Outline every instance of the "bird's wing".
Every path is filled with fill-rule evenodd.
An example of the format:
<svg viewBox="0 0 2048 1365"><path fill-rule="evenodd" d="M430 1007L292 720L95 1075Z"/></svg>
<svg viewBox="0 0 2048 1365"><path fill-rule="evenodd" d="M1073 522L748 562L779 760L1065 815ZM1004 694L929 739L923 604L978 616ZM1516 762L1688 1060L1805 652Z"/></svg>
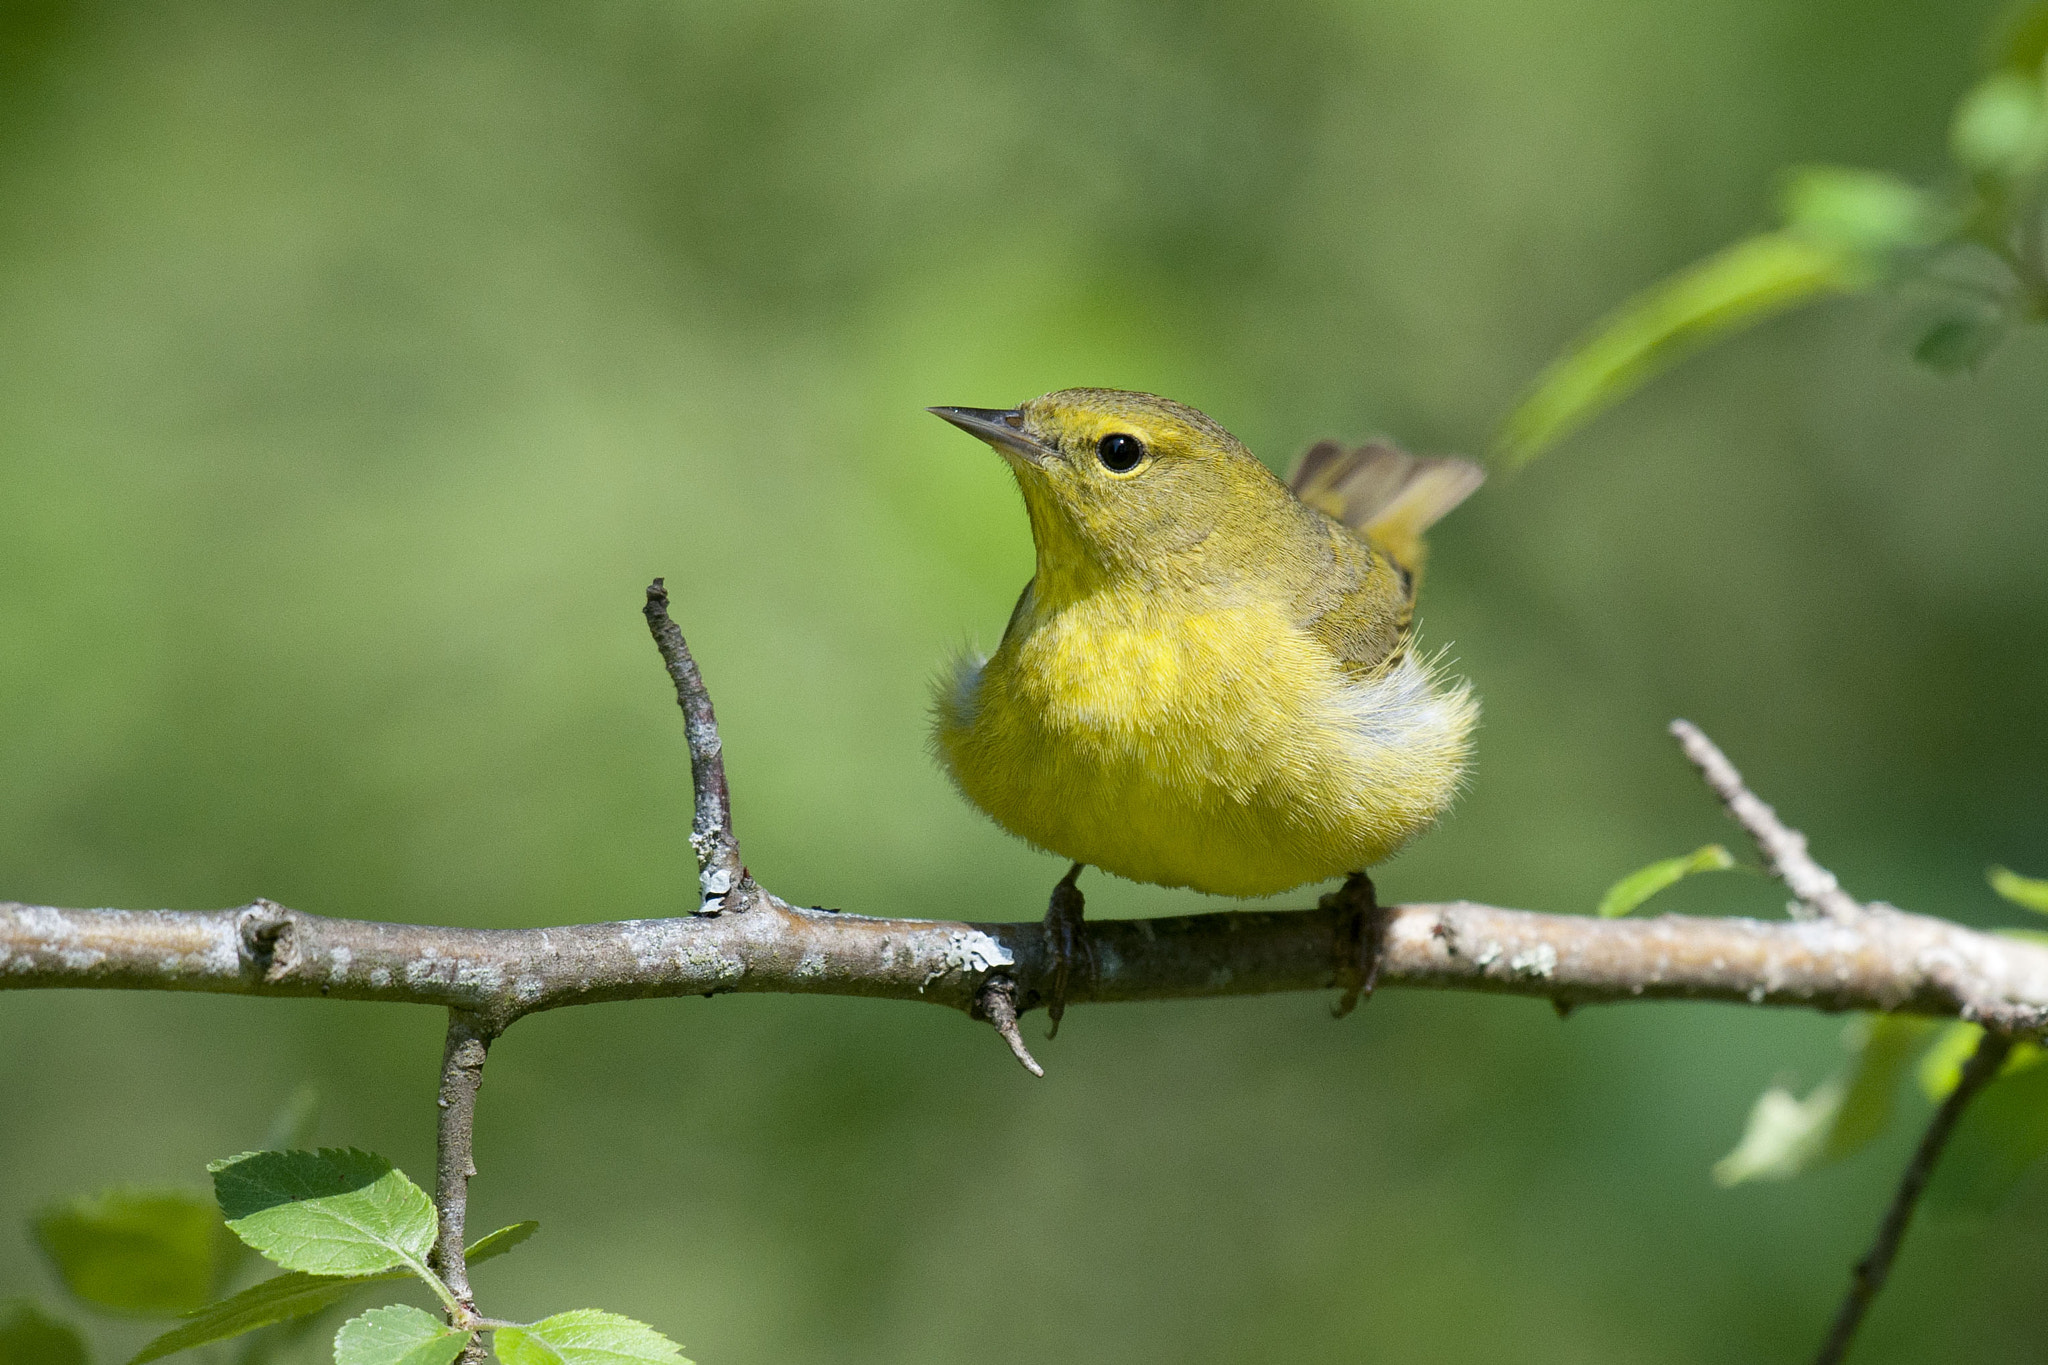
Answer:
<svg viewBox="0 0 2048 1365"><path fill-rule="evenodd" d="M1288 484L1298 499L1369 539L1412 575L1420 569L1425 552L1423 533L1478 488L1485 473L1475 462L1456 456L1416 457L1383 440L1348 449L1328 439L1311 447L1300 460Z"/></svg>

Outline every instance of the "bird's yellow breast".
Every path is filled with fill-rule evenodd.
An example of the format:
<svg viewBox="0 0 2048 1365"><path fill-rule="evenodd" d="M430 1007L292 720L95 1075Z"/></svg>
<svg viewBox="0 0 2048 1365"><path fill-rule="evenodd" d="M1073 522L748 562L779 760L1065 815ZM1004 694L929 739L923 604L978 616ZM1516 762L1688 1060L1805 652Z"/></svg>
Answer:
<svg viewBox="0 0 2048 1365"><path fill-rule="evenodd" d="M1456 788L1475 708L1463 688L1439 691L1426 669L1405 656L1364 681L1346 675L1325 646L1272 601L1223 595L1192 602L1120 584L1046 611L1027 596L997 652L985 662L964 660L939 695L936 740L941 758L965 795L1004 827L1044 849L1131 879L1237 896L1269 894L1378 863L1442 812Z"/></svg>

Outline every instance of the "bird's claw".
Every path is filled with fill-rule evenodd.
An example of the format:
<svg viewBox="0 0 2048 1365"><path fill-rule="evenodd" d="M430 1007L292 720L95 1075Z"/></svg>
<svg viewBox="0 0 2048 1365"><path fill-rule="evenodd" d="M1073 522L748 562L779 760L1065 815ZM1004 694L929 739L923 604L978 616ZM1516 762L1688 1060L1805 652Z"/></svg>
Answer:
<svg viewBox="0 0 2048 1365"><path fill-rule="evenodd" d="M1080 950L1080 935L1085 913L1085 900L1076 883L1084 865L1076 862L1055 887L1050 897L1044 924L1053 971L1048 1011L1049 1024L1048 1039L1055 1037L1064 1014L1068 987L1074 961Z"/></svg>
<svg viewBox="0 0 2048 1365"><path fill-rule="evenodd" d="M1345 984L1344 994L1332 1009L1333 1018L1343 1018L1355 1009L1362 999L1369 999L1376 988L1384 955L1386 922L1372 881L1364 872L1350 874L1341 889L1325 902L1333 908L1349 908L1344 945L1339 967L1339 980Z"/></svg>

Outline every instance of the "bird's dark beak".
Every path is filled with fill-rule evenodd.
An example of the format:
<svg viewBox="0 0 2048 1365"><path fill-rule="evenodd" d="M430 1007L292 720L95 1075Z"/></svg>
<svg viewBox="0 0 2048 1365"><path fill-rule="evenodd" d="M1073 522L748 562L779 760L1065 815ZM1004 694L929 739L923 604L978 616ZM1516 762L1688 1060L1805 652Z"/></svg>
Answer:
<svg viewBox="0 0 2048 1365"><path fill-rule="evenodd" d="M1022 431L1023 417L1021 409L1004 410L935 406L926 410L995 447L1001 452L1013 453L1035 462L1043 462L1053 453Z"/></svg>

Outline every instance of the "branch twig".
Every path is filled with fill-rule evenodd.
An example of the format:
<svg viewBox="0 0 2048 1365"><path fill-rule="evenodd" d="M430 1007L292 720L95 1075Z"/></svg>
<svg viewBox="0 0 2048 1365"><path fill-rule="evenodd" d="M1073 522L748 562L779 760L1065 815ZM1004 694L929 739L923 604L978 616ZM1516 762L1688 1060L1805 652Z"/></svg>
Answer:
<svg viewBox="0 0 2048 1365"><path fill-rule="evenodd" d="M1668 727L1706 782L1756 844L1770 872L1784 882L1797 899L1793 913L1802 917L1822 916L1846 924L1863 917L1866 909L1843 889L1834 875L1811 858L1804 834L1784 824L1771 807L1751 792L1731 762L1696 726L1680 718Z"/></svg>
<svg viewBox="0 0 2048 1365"><path fill-rule="evenodd" d="M746 910L754 887L741 858L732 822L729 791L722 756L722 745L710 696L682 633L668 614L669 599L663 578L656 578L647 589L643 613L676 690L678 706L683 710L693 778L694 813L690 842L698 863L701 901L698 913L715 914L726 909Z"/></svg>
<svg viewBox="0 0 2048 1365"><path fill-rule="evenodd" d="M478 1016L460 1008L450 1008L437 1100L438 1111L435 1203L439 1230L430 1263L472 1320L477 1313L467 1274L465 1251L467 1186L476 1173L473 1151L475 1105L488 1049L497 1032ZM480 1361L486 1356L481 1342L473 1338L459 1359L463 1362ZM451 1313L451 1326L468 1325Z"/></svg>
<svg viewBox="0 0 2048 1365"><path fill-rule="evenodd" d="M1850 1288L1839 1309L1829 1334L1815 1360L1815 1365L1840 1365L1872 1301L1882 1289L1917 1204L1960 1117L1973 1098L1997 1076L2015 1041L2008 1033L1986 1029L1955 1086L1932 1117L1906 1169L1870 1250L1853 1269Z"/></svg>

